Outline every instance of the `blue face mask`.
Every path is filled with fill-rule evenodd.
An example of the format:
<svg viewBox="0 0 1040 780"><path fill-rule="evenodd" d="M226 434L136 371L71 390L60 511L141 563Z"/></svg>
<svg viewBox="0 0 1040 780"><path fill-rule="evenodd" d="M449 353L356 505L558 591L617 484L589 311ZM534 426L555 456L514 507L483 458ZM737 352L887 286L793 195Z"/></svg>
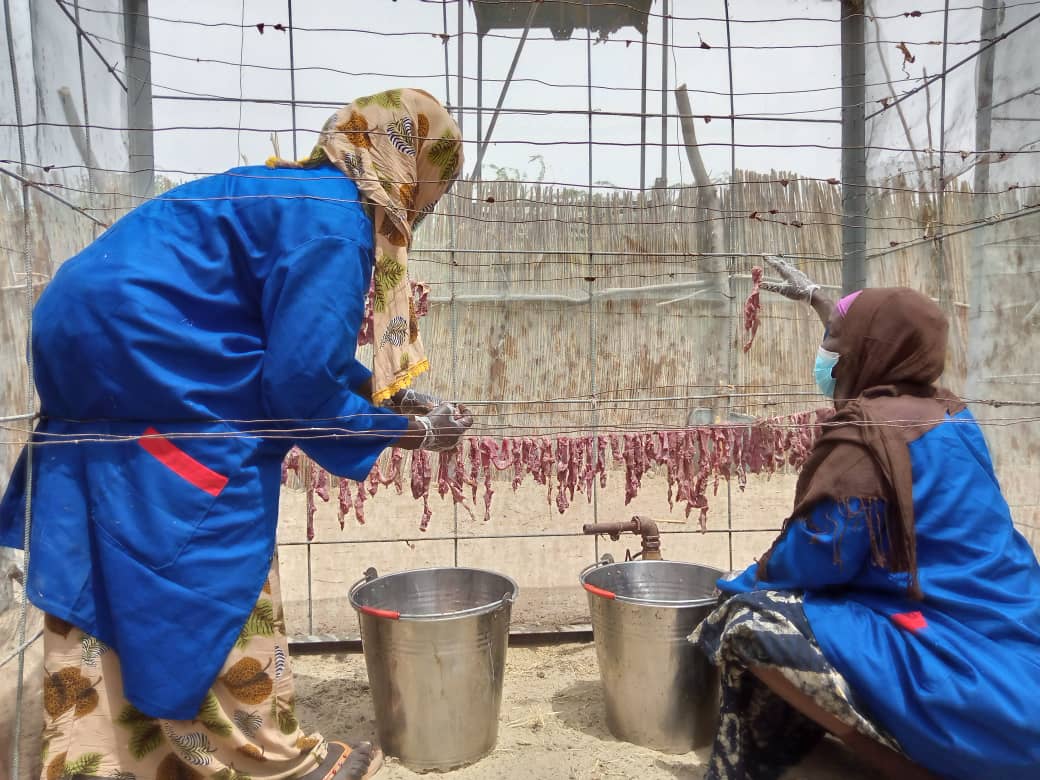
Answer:
<svg viewBox="0 0 1040 780"><path fill-rule="evenodd" d="M818 388L825 397L833 399L835 395L836 379L833 375L833 371L840 357L838 353L825 350L821 346L818 350L815 362L814 371L815 380Z"/></svg>

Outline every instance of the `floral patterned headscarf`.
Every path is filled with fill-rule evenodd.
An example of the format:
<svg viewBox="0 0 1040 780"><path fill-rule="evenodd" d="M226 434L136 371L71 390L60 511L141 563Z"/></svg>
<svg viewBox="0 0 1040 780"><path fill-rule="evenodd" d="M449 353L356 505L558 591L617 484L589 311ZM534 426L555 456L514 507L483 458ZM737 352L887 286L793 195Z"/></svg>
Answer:
<svg viewBox="0 0 1040 780"><path fill-rule="evenodd" d="M330 116L309 159L296 162L270 158L267 166L301 168L331 163L352 179L372 208L375 254L372 295L373 323L373 402L381 403L430 367L421 341L407 273L408 252L415 228L452 186L463 164L460 129L445 108L431 94L419 89L393 89L375 95L359 98Z"/></svg>

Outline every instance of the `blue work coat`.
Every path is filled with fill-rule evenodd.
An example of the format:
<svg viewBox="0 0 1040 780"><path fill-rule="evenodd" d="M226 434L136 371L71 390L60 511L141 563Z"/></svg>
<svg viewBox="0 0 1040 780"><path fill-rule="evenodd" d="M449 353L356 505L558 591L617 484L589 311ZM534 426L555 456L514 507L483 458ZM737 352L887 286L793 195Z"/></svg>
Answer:
<svg viewBox="0 0 1040 780"><path fill-rule="evenodd" d="M149 716L192 719L237 638L267 576L275 547L281 460L294 443L333 474L363 480L382 450L396 441L408 422L355 393L371 374L354 359L373 262L372 226L352 181L330 166L309 171L243 167L185 184L133 210L59 270L34 307L32 351L42 418L34 434L32 524L28 595L33 604L99 638L118 652L127 700ZM26 459L24 451L0 506L0 543L22 547Z"/></svg>
<svg viewBox="0 0 1040 780"><path fill-rule="evenodd" d="M909 445L912 466L917 560L923 602L907 598L907 575L892 573L872 563L870 539L856 500L844 507L829 501L816 506L809 524L797 519L773 551L768 564L768 581L756 581L757 563L732 580L720 580L719 587L729 593L763 589L803 590L805 615L826 658L848 680L859 706L897 740L911 759L940 776L968 780L1034 780L1040 777L1040 567L1027 541L1015 530L981 431L967 410L939 424Z"/></svg>

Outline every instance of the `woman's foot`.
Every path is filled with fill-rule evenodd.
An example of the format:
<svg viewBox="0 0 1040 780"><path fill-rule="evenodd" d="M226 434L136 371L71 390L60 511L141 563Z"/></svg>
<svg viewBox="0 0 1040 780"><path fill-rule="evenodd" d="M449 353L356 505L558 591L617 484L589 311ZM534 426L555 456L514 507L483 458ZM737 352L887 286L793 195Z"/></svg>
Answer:
<svg viewBox="0 0 1040 780"><path fill-rule="evenodd" d="M319 767L306 774L301 780L367 780L375 775L384 763L382 751L368 742L362 742L352 746L342 742L329 741L327 757Z"/></svg>

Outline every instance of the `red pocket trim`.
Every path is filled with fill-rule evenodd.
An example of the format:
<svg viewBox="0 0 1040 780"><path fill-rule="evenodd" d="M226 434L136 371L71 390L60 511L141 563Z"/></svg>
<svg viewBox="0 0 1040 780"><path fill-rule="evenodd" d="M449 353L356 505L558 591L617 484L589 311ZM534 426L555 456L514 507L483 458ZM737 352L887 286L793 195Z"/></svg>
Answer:
<svg viewBox="0 0 1040 780"><path fill-rule="evenodd" d="M149 438L142 438L137 441L143 449L162 463L179 476L198 488L215 497L219 495L228 482L228 478L210 469L190 456L157 431L154 427L149 427L143 434Z"/></svg>
<svg viewBox="0 0 1040 780"><path fill-rule="evenodd" d="M928 626L927 622L920 610L911 612L894 614L891 618L896 625L910 632L915 633Z"/></svg>

